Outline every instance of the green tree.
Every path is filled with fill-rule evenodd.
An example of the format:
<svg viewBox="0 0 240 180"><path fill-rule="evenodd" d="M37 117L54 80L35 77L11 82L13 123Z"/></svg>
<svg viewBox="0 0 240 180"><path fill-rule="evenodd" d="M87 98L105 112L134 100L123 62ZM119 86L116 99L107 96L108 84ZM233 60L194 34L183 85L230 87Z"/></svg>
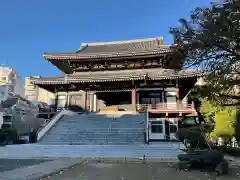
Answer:
<svg viewBox="0 0 240 180"><path fill-rule="evenodd" d="M207 8L197 8L192 11L190 17L190 22L184 19L180 19L181 26L172 28L170 30L175 39L176 46L172 47L177 51L180 51L187 57L184 63L185 67L198 67L207 75L205 79L206 83L205 94L209 99L216 101L221 104L225 104L226 98L231 105L234 104L240 105L240 96L235 93L235 86L240 84L240 80L239 76L240 72L240 18L240 0L225 0L224 3L213 3Z"/></svg>
<svg viewBox="0 0 240 180"><path fill-rule="evenodd" d="M205 97L206 98L201 98L200 101L201 101L200 112L203 114L207 121L211 120L212 119L214 120L216 112L220 111L221 109L221 107L218 107L215 103L210 101Z"/></svg>
<svg viewBox="0 0 240 180"><path fill-rule="evenodd" d="M237 110L233 108L226 108L226 109L216 112L215 117L216 125L214 130L213 133L216 137L227 137L232 138L235 134L236 133L235 130L237 128L235 128L237 117Z"/></svg>
<svg viewBox="0 0 240 180"><path fill-rule="evenodd" d="M230 107L220 106L213 102L208 100L208 98L204 97L206 98L202 98L201 101L200 111L208 121L209 123L209 120L213 120L215 123L215 127L213 132L211 132L210 136L213 137L221 137L232 138L236 133L236 129L237 117L238 109L234 107Z"/></svg>

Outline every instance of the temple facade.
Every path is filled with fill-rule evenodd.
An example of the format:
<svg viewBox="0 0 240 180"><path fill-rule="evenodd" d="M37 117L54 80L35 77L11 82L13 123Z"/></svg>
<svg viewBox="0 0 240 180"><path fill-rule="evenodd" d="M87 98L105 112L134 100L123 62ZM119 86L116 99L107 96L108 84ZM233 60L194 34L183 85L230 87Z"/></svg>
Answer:
<svg viewBox="0 0 240 180"><path fill-rule="evenodd" d="M78 110L86 110L92 112L105 110L134 111L145 111L149 108L157 108L176 107L180 106L188 108L190 103L187 99L186 96L201 75L194 70L187 70L183 69L184 55L181 51L172 51L172 46L168 46L163 43L163 37L158 38L153 38L133 40L110 42L82 43L80 49L74 52L68 53L43 53L45 59L63 72L65 76L55 77L30 77L31 83L47 90L55 94L55 102L56 108L65 107Z"/></svg>

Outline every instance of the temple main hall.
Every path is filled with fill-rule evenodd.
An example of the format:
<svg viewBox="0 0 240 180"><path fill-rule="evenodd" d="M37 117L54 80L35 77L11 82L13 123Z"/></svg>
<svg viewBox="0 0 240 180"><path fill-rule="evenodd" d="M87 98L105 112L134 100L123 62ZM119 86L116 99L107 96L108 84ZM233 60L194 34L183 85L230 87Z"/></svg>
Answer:
<svg viewBox="0 0 240 180"><path fill-rule="evenodd" d="M185 56L183 52L175 50L173 45L165 45L162 36L155 38L150 38L131 40L107 42L82 43L80 48L72 52L62 53L45 52L42 57L65 74L63 76L55 77L31 77L31 82L35 85L55 93L55 105L56 109L63 108L75 109L77 111L86 110L90 112L95 112L108 110L121 111L132 111L143 112L150 108L154 108L166 106L176 106L180 104L186 106L190 103L186 96L201 75L202 74L194 70L183 69L183 65Z"/></svg>

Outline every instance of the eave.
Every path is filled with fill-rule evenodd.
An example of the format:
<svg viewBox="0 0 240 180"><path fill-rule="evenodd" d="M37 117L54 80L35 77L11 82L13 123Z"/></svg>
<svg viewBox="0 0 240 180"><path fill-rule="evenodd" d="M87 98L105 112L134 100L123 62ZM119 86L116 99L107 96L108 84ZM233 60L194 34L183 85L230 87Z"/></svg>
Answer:
<svg viewBox="0 0 240 180"><path fill-rule="evenodd" d="M146 56L157 56L167 54L173 52L169 49L156 49L158 50L154 50L142 52L125 52L117 53L111 54L113 53L97 54L86 54L68 53L44 53L43 56L45 59L50 61L53 60L64 60L77 61L82 60L80 61L99 60L107 59L132 58L136 58Z"/></svg>
<svg viewBox="0 0 240 180"><path fill-rule="evenodd" d="M55 78L53 77L39 77L41 78L31 77L30 80L31 80L33 84L61 84L82 83L86 83L107 82L122 81L143 80L160 80L177 79L181 79L195 77L199 77L203 76L203 73L198 72L189 70L183 70L176 72L173 70L159 68L157 69L146 69L135 71L130 70L118 71L114 71L92 72L85 72L73 74Z"/></svg>

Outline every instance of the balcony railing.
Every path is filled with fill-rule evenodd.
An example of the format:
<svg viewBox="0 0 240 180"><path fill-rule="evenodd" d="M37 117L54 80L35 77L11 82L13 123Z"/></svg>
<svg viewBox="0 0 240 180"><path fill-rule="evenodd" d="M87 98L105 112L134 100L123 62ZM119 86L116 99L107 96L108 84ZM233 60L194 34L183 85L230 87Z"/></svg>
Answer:
<svg viewBox="0 0 240 180"><path fill-rule="evenodd" d="M189 110L195 110L194 104L193 103L191 104L176 103L172 104L168 103L161 103L157 104L136 104L136 110L140 112L145 112L149 110L155 110L153 109L159 110L170 111Z"/></svg>

